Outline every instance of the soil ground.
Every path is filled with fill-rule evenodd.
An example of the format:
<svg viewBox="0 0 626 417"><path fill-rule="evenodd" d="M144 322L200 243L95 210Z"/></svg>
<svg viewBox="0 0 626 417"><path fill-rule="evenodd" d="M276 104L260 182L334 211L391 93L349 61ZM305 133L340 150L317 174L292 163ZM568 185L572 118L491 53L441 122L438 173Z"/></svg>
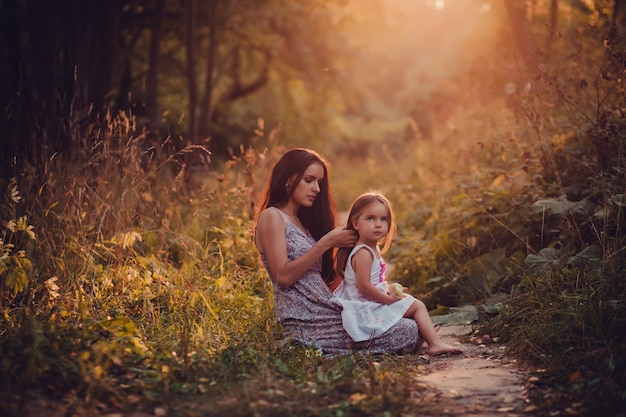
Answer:
<svg viewBox="0 0 626 417"><path fill-rule="evenodd" d="M532 409L526 401L526 390L529 374L519 366L514 359L507 358L504 354L505 346L485 340L482 336L474 336L472 327L468 325L451 325L442 327L439 333L441 338L448 343L461 347L464 351L464 355L447 355L430 357L426 366L427 372L417 380L427 388L429 400L443 406L445 415L456 416L490 417L490 416L509 417L524 415L532 415Z"/></svg>

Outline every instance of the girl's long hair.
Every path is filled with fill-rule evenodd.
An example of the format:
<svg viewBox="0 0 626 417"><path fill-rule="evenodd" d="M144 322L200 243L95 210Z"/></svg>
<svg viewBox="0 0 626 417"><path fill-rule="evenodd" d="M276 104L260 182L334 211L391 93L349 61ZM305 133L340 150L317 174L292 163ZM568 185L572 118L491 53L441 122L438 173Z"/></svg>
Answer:
<svg viewBox="0 0 626 417"><path fill-rule="evenodd" d="M335 227L335 213L333 197L329 184L329 173L328 164L322 156L314 151L303 148L298 148L285 152L274 166L265 188L257 216L266 208L280 206L287 203L295 188L299 183L308 167L316 163L322 166L324 171L324 178L320 185L320 190L311 207L300 207L297 214L304 227L309 231L314 238L318 240ZM327 284L332 281L333 271L333 251L331 248L322 257L322 276ZM286 187L287 182L291 185Z"/></svg>
<svg viewBox="0 0 626 417"><path fill-rule="evenodd" d="M361 195L353 202L347 220L346 229L351 230L355 230L354 226L354 222L364 211L368 207L376 203L381 203L386 207L389 219L389 232L379 243L381 246L381 253L385 253L389 248L396 230L396 225L391 204L385 196L379 193L369 192ZM343 278L345 274L346 265L352 248L339 248L336 253L334 267L337 274Z"/></svg>

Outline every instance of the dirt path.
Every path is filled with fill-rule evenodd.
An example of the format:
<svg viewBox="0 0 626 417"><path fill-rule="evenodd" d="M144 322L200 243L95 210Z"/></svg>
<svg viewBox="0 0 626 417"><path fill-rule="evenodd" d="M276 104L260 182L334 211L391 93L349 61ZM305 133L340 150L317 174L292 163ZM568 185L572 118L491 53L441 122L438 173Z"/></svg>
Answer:
<svg viewBox="0 0 626 417"><path fill-rule="evenodd" d="M452 355L430 357L426 367L427 373L419 377L418 381L429 390L428 400L443 406L445 415L460 416L489 417L493 416L506 417L529 415L531 409L527 407L525 386L528 382L528 373L521 369L514 360L504 357L505 346L485 340L480 336L473 336L471 326L458 325L442 326L439 334L447 343L460 346L464 349L465 355L451 356Z"/></svg>

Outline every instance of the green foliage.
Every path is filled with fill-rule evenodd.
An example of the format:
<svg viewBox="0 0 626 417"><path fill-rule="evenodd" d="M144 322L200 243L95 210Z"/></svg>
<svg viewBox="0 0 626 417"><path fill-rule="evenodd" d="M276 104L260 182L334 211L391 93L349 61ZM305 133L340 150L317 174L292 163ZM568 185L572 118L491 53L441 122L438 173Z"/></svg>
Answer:
<svg viewBox="0 0 626 417"><path fill-rule="evenodd" d="M240 176L245 166L244 158L236 158L224 167L224 176L211 171L201 182L193 182L185 174L187 154L203 150L193 147L158 155L150 153L151 142L126 139L134 122L123 114L108 118L106 131L87 130L81 141L91 142L96 134L99 139L89 153L80 154L74 161L51 160L45 184L41 186L24 176L25 187L30 190L22 201L15 180L5 185L2 203L2 279L3 317L0 321L2 352L2 390L15 393L44 387L60 398L70 391L85 399L87 405L100 401L129 405L127 394L154 397L179 387L171 383L175 378L184 382L208 373L225 349L253 336L259 344L271 344L266 331L272 326L271 293L265 275L260 272L255 249L251 244L251 198L248 179ZM24 215L18 214L18 202L32 209ZM18 298L29 287L29 294Z"/></svg>
<svg viewBox="0 0 626 417"><path fill-rule="evenodd" d="M5 316L2 325L3 336L0 340L0 345L3 355L0 365L2 377L0 386L3 391L16 392L32 389L40 390L47 389L64 392L70 388L79 387L82 383L78 361L72 355L76 355L84 345L82 337L84 333L80 328L65 325L55 326L49 316L42 318L38 318L15 311L8 318L5 310Z"/></svg>
<svg viewBox="0 0 626 417"><path fill-rule="evenodd" d="M625 366L626 326L625 314L626 304L626 290L623 266L626 259L621 255L603 257L601 252L587 250L576 255L551 257L540 267L534 262L536 272L528 274L500 316L489 325L493 334L500 334L519 358L539 365L557 378L564 390L574 395L596 398L590 403L601 412L618 412L626 397L624 373L619 371ZM553 266L558 261L561 265Z"/></svg>
<svg viewBox="0 0 626 417"><path fill-rule="evenodd" d="M396 269L394 278L425 298L430 307L480 302L500 291L512 297L495 320L487 325L489 334L502 336L511 353L544 369L544 378L571 398L578 398L593 409L609 413L623 410L626 399L625 383L620 368L626 355L624 312L626 305L624 278L625 215L623 198L626 183L626 119L623 82L608 73L624 63L609 49L584 48L561 35L555 42L560 48L544 58L544 65L530 73L505 74L512 91L498 107L496 99L490 118L488 105L481 108L479 117L492 123L480 133L472 128L470 119L456 122L466 136L450 147L436 148L444 140L434 136L432 146L426 145L427 158L414 157L416 178L406 190L399 212L400 233L391 251ZM441 187L436 191L423 186L433 175ZM545 400L543 407L559 407ZM474 148L462 147L467 143L477 144ZM464 161L460 165L443 161Z"/></svg>
<svg viewBox="0 0 626 417"><path fill-rule="evenodd" d="M36 233L38 245L29 247L28 257L38 268L38 280L29 280L30 296L18 298L7 289L0 324L0 352L0 392L17 397L30 394L47 395L60 400L69 411L82 414L105 409L126 409L169 400L182 411L197 398L205 398L204 404L215 404L205 415L265 413L268 406L272 415L363 415L424 408L415 398L407 401L405 388L415 376L390 357L351 356L329 360L310 348L299 346L279 346L280 329L273 316L272 288L252 242L253 209L261 187L256 178L267 178L267 170L285 149L259 135L258 140L270 146L262 152L245 147L223 164L212 164L200 179L186 178L184 154L177 150L144 162L147 143L123 141L128 120L122 116L108 118L110 135L103 138L94 154L85 154L73 161L52 161L43 187L24 180L26 189L38 191L25 193L26 206L33 208L22 217L15 213L18 188L9 188L13 199L2 205L11 208L15 232L9 240L23 246ZM3 411L16 412L11 401L3 405ZM238 401L228 402L234 389ZM114 163L121 154L124 165Z"/></svg>
<svg viewBox="0 0 626 417"><path fill-rule="evenodd" d="M3 192L3 199L0 203L0 227L2 227L2 234L0 238L0 306L6 301L10 302L20 293L25 291L33 277L34 269L31 257L36 236L33 225L28 224L28 219L26 215L18 216L18 204L22 198L19 194L16 180L12 178L7 184L0 184L0 188Z"/></svg>

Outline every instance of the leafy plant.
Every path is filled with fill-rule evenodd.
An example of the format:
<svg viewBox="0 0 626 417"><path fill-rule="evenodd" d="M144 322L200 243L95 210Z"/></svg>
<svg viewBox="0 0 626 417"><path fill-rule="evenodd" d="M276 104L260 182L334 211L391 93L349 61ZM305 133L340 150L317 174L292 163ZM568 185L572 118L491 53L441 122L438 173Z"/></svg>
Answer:
<svg viewBox="0 0 626 417"><path fill-rule="evenodd" d="M2 227L2 235L0 239L0 284L1 306L5 300L10 301L20 293L25 291L33 277L34 267L31 259L33 247L36 237L33 226L28 223L27 215L17 216L17 206L22 198L19 194L16 178L12 178L4 188L4 198L0 205L0 227Z"/></svg>

